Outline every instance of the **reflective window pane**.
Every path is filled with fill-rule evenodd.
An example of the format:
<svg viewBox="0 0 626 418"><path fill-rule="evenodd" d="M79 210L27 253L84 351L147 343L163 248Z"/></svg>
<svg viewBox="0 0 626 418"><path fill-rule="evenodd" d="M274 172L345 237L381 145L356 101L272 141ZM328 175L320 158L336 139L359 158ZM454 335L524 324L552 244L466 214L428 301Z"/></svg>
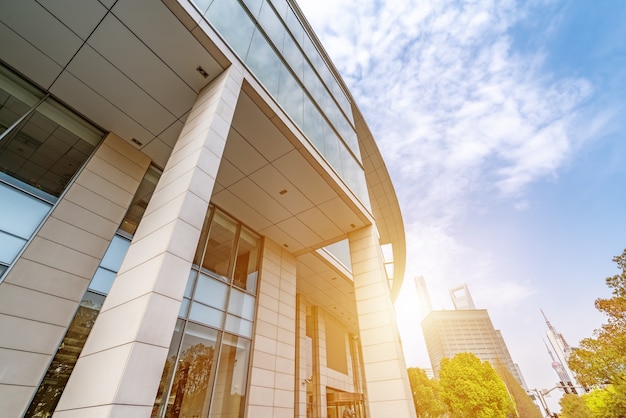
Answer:
<svg viewBox="0 0 626 418"><path fill-rule="evenodd" d="M143 178L134 196L130 206L119 228L131 235L134 235L139 223L143 216L162 173L162 171L154 166L150 166Z"/></svg>
<svg viewBox="0 0 626 418"><path fill-rule="evenodd" d="M160 416L167 406L167 402L165 402L170 387L176 364L176 360L182 336L184 321L179 319L177 321L164 368L160 381L155 401L152 412L151 417L156 417Z"/></svg>
<svg viewBox="0 0 626 418"><path fill-rule="evenodd" d="M237 0L214 0L205 14L208 19L224 37L237 54L241 57L245 58L255 26Z"/></svg>
<svg viewBox="0 0 626 418"><path fill-rule="evenodd" d="M227 281L233 253L233 247L237 226L235 222L220 212L216 211L212 221L203 259L202 263L202 267L216 274L220 277Z"/></svg>
<svg viewBox="0 0 626 418"><path fill-rule="evenodd" d="M223 312L207 306L197 302L192 302L191 308L189 314L189 319L194 321L218 328L221 328L223 320L224 314Z"/></svg>
<svg viewBox="0 0 626 418"><path fill-rule="evenodd" d="M254 316L255 298L252 296L236 289L232 289L229 297L228 312L249 320L253 320Z"/></svg>
<svg viewBox="0 0 626 418"><path fill-rule="evenodd" d="M226 318L224 329L229 332L243 336L251 339L252 333L252 322L243 319L232 315L228 314Z"/></svg>
<svg viewBox="0 0 626 418"><path fill-rule="evenodd" d="M213 402L210 417L215 418L238 418L242 416L244 407L247 383L248 365L250 353L250 341L246 339L227 334L224 334L216 380L213 395Z"/></svg>
<svg viewBox="0 0 626 418"><path fill-rule="evenodd" d="M303 111L303 107L304 93L300 85L285 65L283 65L280 74L279 90L277 100L280 105L298 126L302 127L304 118Z"/></svg>
<svg viewBox="0 0 626 418"><path fill-rule="evenodd" d="M116 272L115 272L99 267L96 271L93 278L89 285L89 289L98 292L105 294L108 294L116 276Z"/></svg>
<svg viewBox="0 0 626 418"><path fill-rule="evenodd" d="M206 417L209 411L211 387L210 383L215 372L217 353L218 331L194 324L188 323L182 342L181 352L175 365L176 369L165 409L167 417Z"/></svg>
<svg viewBox="0 0 626 418"><path fill-rule="evenodd" d="M100 266L112 271L117 272L127 252L131 241L118 235L115 235L112 240L101 262Z"/></svg>
<svg viewBox="0 0 626 418"><path fill-rule="evenodd" d="M225 283L221 282L200 273L193 298L198 301L221 310L225 310L227 297L228 287Z"/></svg>
<svg viewBox="0 0 626 418"><path fill-rule="evenodd" d="M251 48L245 60L247 65L272 96L276 97L278 93L280 68L282 64L275 52L270 46L261 32L256 30L253 36Z"/></svg>
<svg viewBox="0 0 626 418"><path fill-rule="evenodd" d="M0 67L0 133L3 132L31 109L45 95L23 80L3 67Z"/></svg>
<svg viewBox="0 0 626 418"><path fill-rule="evenodd" d="M17 255L21 250L27 241L24 239L10 235L0 231L0 263L7 264L7 265L11 264Z"/></svg>
<svg viewBox="0 0 626 418"><path fill-rule="evenodd" d="M260 246L259 236L242 227L238 243L237 256L235 264L233 285L248 291L250 293L256 293L258 270L258 266Z"/></svg>
<svg viewBox="0 0 626 418"><path fill-rule="evenodd" d="M286 32L282 23L276 15L267 0L262 5L258 20L261 26L278 51L282 51L284 38Z"/></svg>
<svg viewBox="0 0 626 418"><path fill-rule="evenodd" d="M21 191L0 182L0 230L17 236L28 240L51 208L51 204L31 196Z"/></svg>

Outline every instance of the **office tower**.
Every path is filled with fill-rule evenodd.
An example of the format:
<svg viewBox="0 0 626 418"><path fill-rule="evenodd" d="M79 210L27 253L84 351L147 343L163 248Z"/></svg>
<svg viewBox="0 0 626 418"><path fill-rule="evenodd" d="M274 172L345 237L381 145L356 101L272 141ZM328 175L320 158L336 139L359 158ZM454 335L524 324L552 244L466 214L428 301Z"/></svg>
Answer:
<svg viewBox="0 0 626 418"><path fill-rule="evenodd" d="M418 299L418 306L420 314L420 320L424 318L432 310L432 306L428 290L423 276L415 277L415 283Z"/></svg>
<svg viewBox="0 0 626 418"><path fill-rule="evenodd" d="M574 374L568 365L569 356L571 355L572 349L567 342L561 333L556 330L547 318L543 310L540 310L548 328L546 335L550 344L546 346L552 361L552 366L559 378L559 382L564 386L563 390L567 393L571 392L577 394L584 393L581 386L577 381Z"/></svg>
<svg viewBox="0 0 626 418"><path fill-rule="evenodd" d="M476 308L468 288L467 284L464 284L451 289L449 291L455 310L472 310Z"/></svg>
<svg viewBox="0 0 626 418"><path fill-rule="evenodd" d="M290 0L153 0L91 0L58 2L0 1L0 327L0 410L3 416L116 417L300 417L339 414L349 405L361 417L415 417L415 413L392 305L401 287L405 264L405 241L401 213L385 164L359 108L296 4Z"/></svg>
<svg viewBox="0 0 626 418"><path fill-rule="evenodd" d="M513 361L500 331L495 329L487 311L483 309L458 309L452 310L432 310L421 323L422 328L431 364L434 374L438 377L441 359L451 358L460 353L471 352L483 361L489 361L492 366L500 364L504 365L522 386L527 387L517 366ZM469 290L466 285L460 287L464 292L462 303L457 301L454 306L473 305ZM453 302L457 293L451 291Z"/></svg>

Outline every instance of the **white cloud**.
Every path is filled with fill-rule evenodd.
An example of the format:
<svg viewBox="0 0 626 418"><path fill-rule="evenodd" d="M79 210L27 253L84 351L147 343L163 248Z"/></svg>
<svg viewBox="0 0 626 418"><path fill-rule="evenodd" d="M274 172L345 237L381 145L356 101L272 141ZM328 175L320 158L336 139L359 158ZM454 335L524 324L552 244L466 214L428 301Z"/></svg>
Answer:
<svg viewBox="0 0 626 418"><path fill-rule="evenodd" d="M489 254L481 254L465 246L454 237L454 229L469 211L479 210L484 199L507 199L520 211L530 206L524 195L530 185L542 178L557 175L591 133L602 129L607 119L591 120L587 129L580 129L579 111L594 91L588 80L577 78L559 79L547 70L541 49L526 55L516 52L509 31L529 15L529 7L537 7L536 2L431 0L427 1L339 1L301 0L303 8L352 92L377 140L392 176L403 210L407 232L409 260L418 260L407 265L407 278L423 274L429 281L448 286L469 281L477 298L489 298L490 291L511 296L498 299L511 305L532 293L532 289L501 277L491 277L492 261Z"/></svg>

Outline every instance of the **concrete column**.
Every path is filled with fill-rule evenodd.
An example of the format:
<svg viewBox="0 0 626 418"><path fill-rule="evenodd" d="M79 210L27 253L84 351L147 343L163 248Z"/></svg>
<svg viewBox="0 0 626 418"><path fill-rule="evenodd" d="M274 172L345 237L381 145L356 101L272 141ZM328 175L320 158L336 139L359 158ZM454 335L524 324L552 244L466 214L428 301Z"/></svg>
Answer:
<svg viewBox="0 0 626 418"><path fill-rule="evenodd" d="M246 415L249 418L293 418L295 399L294 391L296 344L296 258L277 244L266 238L264 245L258 297L258 306L253 345L252 365L248 398L248 407Z"/></svg>
<svg viewBox="0 0 626 418"><path fill-rule="evenodd" d="M370 418L384 418L388 417L405 418L416 418L416 413L413 404L406 366L396 324L395 315L383 264L381 251L376 232L372 225L354 232L349 235L359 327L364 367L366 395L366 400Z"/></svg>
<svg viewBox="0 0 626 418"><path fill-rule="evenodd" d="M57 407L54 417L150 417L151 411L193 258L223 152L243 78L238 69L230 67L200 93L188 118L141 222L114 283Z"/></svg>
<svg viewBox="0 0 626 418"><path fill-rule="evenodd" d="M109 134L59 202L0 286L0 411L2 416L19 417L25 412L76 311L78 305L110 242L122 220L150 163L147 157L114 134Z"/></svg>
<svg viewBox="0 0 626 418"><path fill-rule="evenodd" d="M306 379L311 378L311 373L307 374L307 360L306 337L306 303L301 294L296 294L296 363L295 365L296 369L294 386L295 394L295 412L294 417L301 418L306 418L307 398L307 386Z"/></svg>
<svg viewBox="0 0 626 418"><path fill-rule="evenodd" d="M313 418L327 418L327 413L326 388L327 384L326 361L326 343L325 316L318 306L313 306L312 311L313 335L312 343L313 353Z"/></svg>

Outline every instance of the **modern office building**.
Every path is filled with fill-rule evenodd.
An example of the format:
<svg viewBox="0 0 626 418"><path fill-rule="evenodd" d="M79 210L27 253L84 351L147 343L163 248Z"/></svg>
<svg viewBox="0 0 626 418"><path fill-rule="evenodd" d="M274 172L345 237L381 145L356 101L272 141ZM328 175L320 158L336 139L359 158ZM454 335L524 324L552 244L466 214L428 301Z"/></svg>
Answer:
<svg viewBox="0 0 626 418"><path fill-rule="evenodd" d="M421 323L426 345L434 375L438 377L441 359L451 358L460 353L471 352L483 361L489 361L492 366L500 364L505 366L523 387L527 387L519 368L513 361L500 331L495 329L486 309L457 309L453 310L432 310ZM467 286L462 286L464 294L461 298L464 302L469 301L474 305ZM449 291L453 297L458 296L457 292Z"/></svg>
<svg viewBox="0 0 626 418"><path fill-rule="evenodd" d="M3 417L277 417L339 417L348 406L361 418L414 417L415 413L393 309L405 268L405 241L401 213L385 164L354 100L296 4L289 0L21 0L0 2L0 410Z"/></svg>
<svg viewBox="0 0 626 418"><path fill-rule="evenodd" d="M581 394L587 392L578 382L575 375L568 365L569 358L572 352L572 348L567 342L564 337L550 322L547 318L543 310L540 310L548 328L546 334L549 344L545 345L552 361L551 365L559 379L559 384L564 386L563 391L567 393Z"/></svg>

